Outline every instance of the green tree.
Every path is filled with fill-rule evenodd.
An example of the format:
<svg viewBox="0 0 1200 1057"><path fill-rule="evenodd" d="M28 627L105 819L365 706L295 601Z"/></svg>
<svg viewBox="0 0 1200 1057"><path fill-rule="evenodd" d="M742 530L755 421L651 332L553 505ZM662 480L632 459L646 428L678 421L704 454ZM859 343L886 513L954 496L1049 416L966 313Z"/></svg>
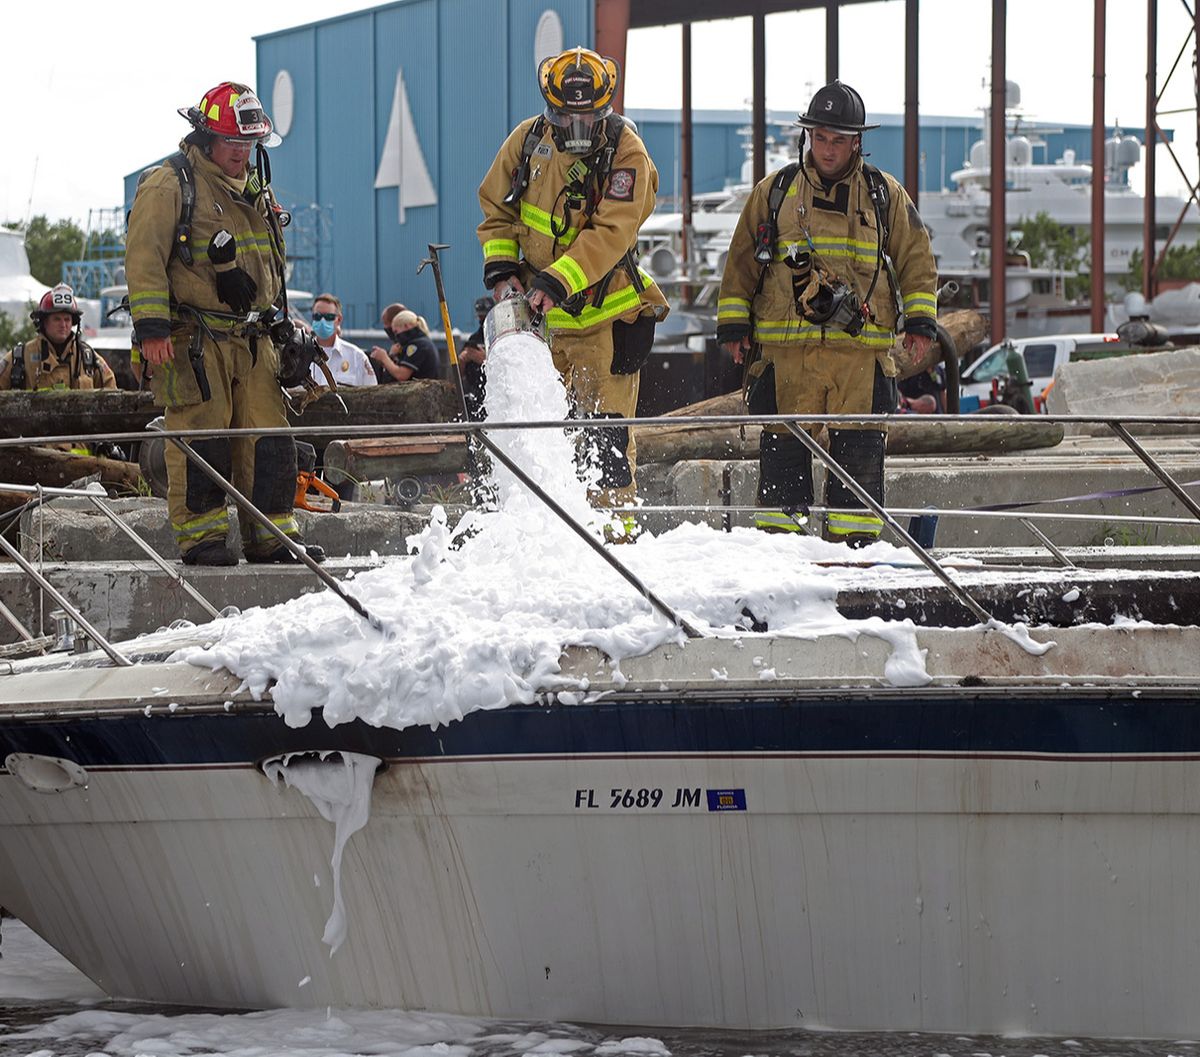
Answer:
<svg viewBox="0 0 1200 1057"><path fill-rule="evenodd" d="M1156 272L1157 279L1176 279L1200 281L1200 241L1193 245L1169 246ZM1131 254L1128 273L1122 277L1121 282L1127 290L1141 290L1143 278L1143 252L1139 249Z"/></svg>
<svg viewBox="0 0 1200 1057"><path fill-rule="evenodd" d="M30 340L35 335L34 326L27 314L16 319L0 310L0 354L5 353L16 344ZM34 304L30 302L28 307L31 312Z"/></svg>
<svg viewBox="0 0 1200 1057"><path fill-rule="evenodd" d="M1066 296L1073 300L1088 296L1090 288L1090 232L1056 222L1046 211L1041 211L1032 218L1023 218L1017 223L1021 231L1020 247L1029 254L1031 265L1077 273L1067 277L1064 284Z"/></svg>
<svg viewBox="0 0 1200 1057"><path fill-rule="evenodd" d="M83 231L73 220L65 219L51 222L45 215L37 215L31 219L25 231L25 244L30 263L31 275L47 286L52 286L61 280L63 261L76 260L82 257L85 236ZM11 230L20 229L20 223L8 221L3 226Z"/></svg>

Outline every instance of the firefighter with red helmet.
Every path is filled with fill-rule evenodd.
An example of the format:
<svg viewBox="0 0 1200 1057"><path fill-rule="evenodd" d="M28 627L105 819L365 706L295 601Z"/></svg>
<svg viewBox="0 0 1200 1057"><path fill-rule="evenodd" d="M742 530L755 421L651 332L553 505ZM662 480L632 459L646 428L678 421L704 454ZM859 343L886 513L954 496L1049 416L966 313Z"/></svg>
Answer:
<svg viewBox="0 0 1200 1057"><path fill-rule="evenodd" d="M484 218L477 231L484 255L484 285L498 299L512 292L526 295L532 308L545 315L553 358L581 418L623 418L635 415L641 366L649 355L656 323L667 315L667 302L651 278L636 265L637 231L654 207L659 175L632 123L612 111L620 74L615 61L579 46L543 60L537 76L546 106L542 114L519 123L503 143L478 191ZM600 482L592 500L601 506L627 502L634 497L635 448L627 428L584 431L598 456Z"/></svg>
<svg viewBox="0 0 1200 1057"><path fill-rule="evenodd" d="M169 430L288 426L278 375L281 355L276 345L286 318L284 217L270 190L269 164L264 148L280 142L255 92L245 85L225 81L204 94L198 105L178 111L193 126L175 154L141 181L129 219L125 260L131 313L143 360L152 365L152 386ZM216 438L192 442L198 453L231 480L283 533L300 540L293 509L297 471L295 445L290 436ZM229 518L225 493L171 444L166 447L169 514L185 564L234 565L237 559L226 546ZM253 562L290 562L296 560L278 539L246 516L240 519L244 555ZM320 548L311 545L306 550L316 561L325 558Z"/></svg>
<svg viewBox="0 0 1200 1057"><path fill-rule="evenodd" d="M68 284L60 283L44 294L31 314L38 333L33 339L17 346L0 359L0 389L42 390L47 389L116 389L115 376L108 364L83 338L79 324L83 316L72 289Z"/></svg>

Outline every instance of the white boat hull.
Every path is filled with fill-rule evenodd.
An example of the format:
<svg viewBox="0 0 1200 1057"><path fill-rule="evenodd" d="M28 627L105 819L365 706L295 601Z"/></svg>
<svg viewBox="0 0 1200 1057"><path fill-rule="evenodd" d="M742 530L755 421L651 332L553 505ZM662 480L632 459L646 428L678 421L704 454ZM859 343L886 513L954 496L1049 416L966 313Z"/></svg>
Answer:
<svg viewBox="0 0 1200 1057"><path fill-rule="evenodd" d="M744 683L708 702L680 703L672 657L658 658L671 690L655 700L482 712L437 733L358 730L353 752L372 742L388 765L375 777L369 822L349 840L341 873L349 936L333 957L320 938L332 901L333 828L300 792L272 784L250 758L197 765L88 766L86 787L42 794L0 771L0 899L112 995L209 1006L387 1006L510 1018L750 1028L800 1027L1177 1037L1199 1031L1200 904L1190 886L1200 864L1200 770L1193 726L1177 727L1197 694L1148 683L1126 692L1044 680L1039 692L796 688L773 706L747 704ZM185 713L117 720L167 740L196 722L190 745L220 730L252 750L272 730L280 752L332 744L350 728L289 730L271 715ZM81 763L118 737L111 718L65 722ZM1187 631L1164 629L1159 643L1170 652L1195 647ZM1017 668L1009 641L991 639L997 669ZM455 750L473 724L493 723L467 753ZM877 641L835 647L876 663ZM1112 648L1099 663L1128 674L1129 658Z"/></svg>

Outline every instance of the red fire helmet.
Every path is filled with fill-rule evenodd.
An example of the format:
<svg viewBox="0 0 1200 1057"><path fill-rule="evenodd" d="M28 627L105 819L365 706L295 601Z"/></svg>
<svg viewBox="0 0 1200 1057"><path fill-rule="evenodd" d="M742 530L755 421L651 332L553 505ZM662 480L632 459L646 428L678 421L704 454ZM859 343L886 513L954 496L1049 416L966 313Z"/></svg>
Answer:
<svg viewBox="0 0 1200 1057"><path fill-rule="evenodd" d="M268 147L276 145L282 141L274 131L272 123L255 93L246 85L226 81L206 92L198 107L180 108L178 112L197 129L222 138L252 141Z"/></svg>

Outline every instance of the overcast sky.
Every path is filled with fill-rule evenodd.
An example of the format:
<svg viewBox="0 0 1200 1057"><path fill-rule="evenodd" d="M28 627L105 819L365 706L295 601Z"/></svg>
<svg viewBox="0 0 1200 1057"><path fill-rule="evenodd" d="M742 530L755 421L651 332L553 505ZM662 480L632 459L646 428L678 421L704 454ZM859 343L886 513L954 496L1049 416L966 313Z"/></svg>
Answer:
<svg viewBox="0 0 1200 1057"><path fill-rule="evenodd" d="M159 0L60 0L51 9L35 4L9 4L4 12L5 51L0 63L6 149L0 162L0 219L20 220L37 213L86 221L89 209L120 205L124 174L172 149L186 127L174 108L195 104L203 90L224 79L255 81L254 35L372 6L359 0L295 0L195 7L166 5ZM1008 0L1008 78L1021 84L1023 112L1043 122L1091 122L1092 0ZM928 115L976 115L986 98L991 4L987 0L921 0L920 110ZM869 112L902 112L904 4L899 0L845 6L841 15L841 77L863 93ZM824 75L824 12L773 15L767 18L767 106L772 109L801 109ZM697 24L693 31L694 107L738 109L750 96L750 19ZM1144 120L1145 0L1108 0L1106 118L1138 131ZM678 107L680 102L679 28L631 32L627 57L626 107ZM1191 19L1180 2L1159 2L1159 85L1185 41ZM1166 116L1161 123L1176 130L1179 158L1193 180L1197 173L1195 112ZM1194 107L1190 49L1163 97L1162 109ZM1159 191L1180 194L1186 183L1164 150L1159 151ZM215 37L205 40L204 21L228 14Z"/></svg>

